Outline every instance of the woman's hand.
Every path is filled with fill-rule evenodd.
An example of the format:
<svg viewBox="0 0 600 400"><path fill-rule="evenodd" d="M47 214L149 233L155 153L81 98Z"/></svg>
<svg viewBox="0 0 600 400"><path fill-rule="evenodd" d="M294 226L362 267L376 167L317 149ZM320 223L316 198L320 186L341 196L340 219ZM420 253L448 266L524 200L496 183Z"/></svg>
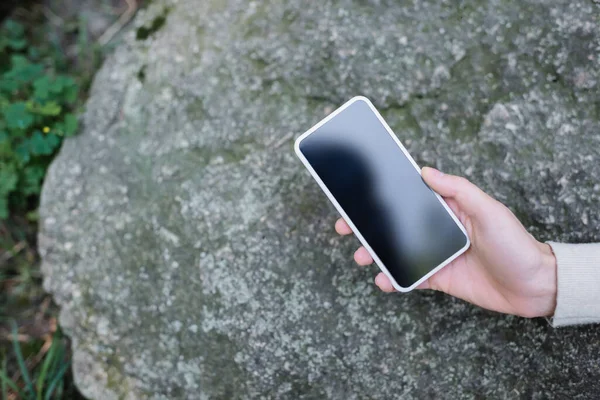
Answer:
<svg viewBox="0 0 600 400"><path fill-rule="evenodd" d="M472 246L462 255L420 285L418 289L429 289L438 290L485 308L499 312L527 317L552 316L556 305L556 260L549 245L541 243L531 236L510 210L464 178L450 175L446 175L435 169L425 167L422 171L422 177L429 186L443 197L467 230ZM358 265L368 265L373 263L373 259L364 247L360 247L353 256ZM390 281L383 273L379 273L374 281L383 292L394 292ZM334 226L340 235L346 235L353 232L343 219L339 219Z"/></svg>

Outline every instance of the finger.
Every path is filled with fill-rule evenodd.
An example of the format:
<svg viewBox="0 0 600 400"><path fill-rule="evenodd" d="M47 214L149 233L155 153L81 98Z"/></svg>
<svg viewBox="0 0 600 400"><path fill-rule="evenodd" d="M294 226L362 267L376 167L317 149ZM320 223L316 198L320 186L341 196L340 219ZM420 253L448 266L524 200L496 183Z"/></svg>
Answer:
<svg viewBox="0 0 600 400"><path fill-rule="evenodd" d="M432 189L443 197L455 200L461 210L468 215L475 215L483 213L486 208L490 205L493 199L476 186L463 177L451 175L447 175L433 168L425 167L422 171L422 176L424 180Z"/></svg>
<svg viewBox="0 0 600 400"><path fill-rule="evenodd" d="M373 263L373 259L369 253L364 247L360 247L354 254L354 259L356 263L362 266L366 266L369 265Z"/></svg>
<svg viewBox="0 0 600 400"><path fill-rule="evenodd" d="M391 282L387 276L383 273L379 273L376 277L375 279L375 283L383 292L390 293L395 291L395 290Z"/></svg>
<svg viewBox="0 0 600 400"><path fill-rule="evenodd" d="M430 287L429 280L426 280L426 281L417 286L416 290L417 289L430 289Z"/></svg>
<svg viewBox="0 0 600 400"><path fill-rule="evenodd" d="M335 225L335 229L338 234L343 235L347 235L352 233L352 229L350 227L343 218L339 218L336 222Z"/></svg>
<svg viewBox="0 0 600 400"><path fill-rule="evenodd" d="M453 270L454 265L455 267L455 260L453 262L427 279L427 280L419 285L416 289L429 289L437 291L441 291L453 295L453 293L449 290L451 287L450 282L452 278Z"/></svg>
<svg viewBox="0 0 600 400"><path fill-rule="evenodd" d="M445 201L456 216L460 217L461 215L460 208L456 200L450 198L446 198Z"/></svg>

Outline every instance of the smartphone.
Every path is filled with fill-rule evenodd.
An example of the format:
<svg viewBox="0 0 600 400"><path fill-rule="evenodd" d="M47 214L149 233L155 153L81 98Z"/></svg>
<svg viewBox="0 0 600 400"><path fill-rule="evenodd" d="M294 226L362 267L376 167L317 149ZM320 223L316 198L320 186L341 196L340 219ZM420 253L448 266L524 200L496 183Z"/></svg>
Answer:
<svg viewBox="0 0 600 400"><path fill-rule="evenodd" d="M299 137L295 143L295 152L385 275L389 278L395 289L401 292L409 292L470 248L470 243L466 230L442 198L423 181L419 167L370 101L361 95L353 98Z"/></svg>

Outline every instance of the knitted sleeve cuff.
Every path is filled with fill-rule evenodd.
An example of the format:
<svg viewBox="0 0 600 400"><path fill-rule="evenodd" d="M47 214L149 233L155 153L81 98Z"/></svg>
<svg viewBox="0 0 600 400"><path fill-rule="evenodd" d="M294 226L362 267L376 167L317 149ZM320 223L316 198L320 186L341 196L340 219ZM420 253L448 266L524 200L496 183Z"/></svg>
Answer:
<svg viewBox="0 0 600 400"><path fill-rule="evenodd" d="M552 248L557 260L557 303L555 312L551 322L554 327L600 322L600 243L588 244L567 244L547 242Z"/></svg>

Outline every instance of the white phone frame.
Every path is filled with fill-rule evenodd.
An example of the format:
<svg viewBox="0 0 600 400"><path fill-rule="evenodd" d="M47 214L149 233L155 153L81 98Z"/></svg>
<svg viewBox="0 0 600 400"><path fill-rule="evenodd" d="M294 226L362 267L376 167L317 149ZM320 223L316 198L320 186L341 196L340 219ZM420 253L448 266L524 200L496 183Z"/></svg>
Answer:
<svg viewBox="0 0 600 400"><path fill-rule="evenodd" d="M408 288L403 287L399 285L348 216L305 157L300 150L300 143L307 137L336 116L352 104L358 101L363 101L368 105L405 155L419 173L421 175L421 169L414 160L396 136L370 100L363 96L355 96L307 131L297 138L294 146L295 152L305 166L334 206L348 224L360 242L368 251L379 268L389 279L396 290L400 292L407 292L411 291L462 254L470 248L470 241L465 228L453 212L440 195L435 192L434 193L440 202L464 234L466 239L466 245L461 249L432 270Z"/></svg>

